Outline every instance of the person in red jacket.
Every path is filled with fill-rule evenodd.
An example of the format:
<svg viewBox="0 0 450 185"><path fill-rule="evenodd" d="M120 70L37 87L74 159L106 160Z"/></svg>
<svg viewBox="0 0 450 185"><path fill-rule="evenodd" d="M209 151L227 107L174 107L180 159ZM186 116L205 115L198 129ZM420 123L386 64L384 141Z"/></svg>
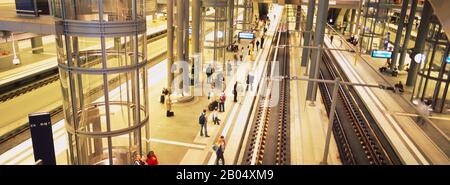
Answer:
<svg viewBox="0 0 450 185"><path fill-rule="evenodd" d="M147 155L147 159L146 161L147 165L158 165L158 161L156 156L153 151L149 151L149 153Z"/></svg>

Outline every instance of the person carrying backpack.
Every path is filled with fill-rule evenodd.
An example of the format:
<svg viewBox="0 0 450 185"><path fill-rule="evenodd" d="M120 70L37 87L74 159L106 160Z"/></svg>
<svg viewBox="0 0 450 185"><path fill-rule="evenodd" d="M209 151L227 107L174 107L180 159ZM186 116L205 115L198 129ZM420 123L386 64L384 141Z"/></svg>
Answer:
<svg viewBox="0 0 450 185"><path fill-rule="evenodd" d="M206 109L203 109L203 112L200 114L199 119L199 124L201 125L200 136L206 135L204 136L206 137L210 137L207 133L207 124Z"/></svg>

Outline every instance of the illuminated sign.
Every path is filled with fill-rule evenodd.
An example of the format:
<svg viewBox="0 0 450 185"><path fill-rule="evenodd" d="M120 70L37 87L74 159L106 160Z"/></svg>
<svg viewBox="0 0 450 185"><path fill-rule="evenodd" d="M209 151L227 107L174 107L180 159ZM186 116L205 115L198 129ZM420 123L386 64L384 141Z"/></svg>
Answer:
<svg viewBox="0 0 450 185"><path fill-rule="evenodd" d="M372 54L371 56L375 58L391 58L392 56L392 52L390 51L386 51L380 50L382 51L376 50L374 50L373 49Z"/></svg>
<svg viewBox="0 0 450 185"><path fill-rule="evenodd" d="M241 39L254 39L254 35L253 33L245 32L239 32L238 34L238 38Z"/></svg>
<svg viewBox="0 0 450 185"><path fill-rule="evenodd" d="M448 56L446 60L447 63L450 64L450 56Z"/></svg>

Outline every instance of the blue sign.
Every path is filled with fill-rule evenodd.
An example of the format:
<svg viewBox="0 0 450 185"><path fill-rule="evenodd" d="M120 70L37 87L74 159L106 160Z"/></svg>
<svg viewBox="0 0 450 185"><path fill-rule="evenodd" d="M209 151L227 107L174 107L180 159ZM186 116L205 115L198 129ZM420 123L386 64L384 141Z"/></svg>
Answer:
<svg viewBox="0 0 450 185"><path fill-rule="evenodd" d="M450 64L450 56L448 56L446 60L447 63Z"/></svg>
<svg viewBox="0 0 450 185"><path fill-rule="evenodd" d="M371 56L375 58L391 58L392 56L392 52L390 51L384 51L374 50L373 49L372 54Z"/></svg>
<svg viewBox="0 0 450 185"><path fill-rule="evenodd" d="M254 39L254 35L253 33L245 32L239 32L238 34L238 38L241 39Z"/></svg>
<svg viewBox="0 0 450 185"><path fill-rule="evenodd" d="M16 13L19 14L24 14L37 15L42 14L49 15L49 7L48 0L36 0L36 4L34 1L35 0L15 0L16 9Z"/></svg>
<svg viewBox="0 0 450 185"><path fill-rule="evenodd" d="M17 0L15 1L17 14L35 14L37 9L37 6L35 9L35 5L33 1L34 0Z"/></svg>
<svg viewBox="0 0 450 185"><path fill-rule="evenodd" d="M31 136L34 155L35 161L42 160L44 165L56 165L56 160L53 139L53 134L52 130L51 117L49 113L36 113L34 114L29 114L29 124Z"/></svg>

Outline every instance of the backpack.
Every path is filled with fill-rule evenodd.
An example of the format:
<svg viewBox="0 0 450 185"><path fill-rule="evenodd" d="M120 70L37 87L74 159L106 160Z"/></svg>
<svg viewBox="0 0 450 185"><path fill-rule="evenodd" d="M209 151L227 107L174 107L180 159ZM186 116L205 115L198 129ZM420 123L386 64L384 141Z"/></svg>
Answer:
<svg viewBox="0 0 450 185"><path fill-rule="evenodd" d="M199 124L204 124L205 118L203 114L201 114L199 118Z"/></svg>

